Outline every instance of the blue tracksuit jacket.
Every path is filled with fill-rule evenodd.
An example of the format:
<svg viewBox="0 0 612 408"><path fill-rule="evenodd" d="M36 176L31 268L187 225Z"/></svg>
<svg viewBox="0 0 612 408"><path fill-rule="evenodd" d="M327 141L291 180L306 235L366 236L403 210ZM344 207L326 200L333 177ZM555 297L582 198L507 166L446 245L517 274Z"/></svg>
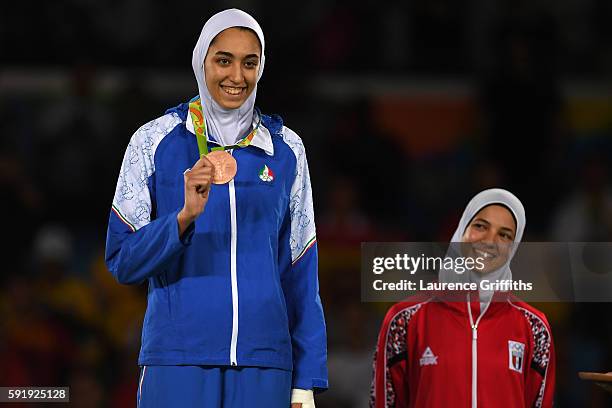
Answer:
<svg viewBox="0 0 612 408"><path fill-rule="evenodd" d="M239 167L235 178L227 184L213 185L204 211L180 239L176 217L184 202L183 172L198 160L199 154L187 102L167 111L165 115L144 125L132 136L123 161L109 219L106 248L106 264L119 283L136 284L148 280L148 304L144 320L139 365L222 365L271 367L294 371L292 388L325 389L327 384L325 321L318 291L317 249L310 179L303 143L295 133L283 125L280 117L262 115L262 122L250 146L232 151Z"/></svg>

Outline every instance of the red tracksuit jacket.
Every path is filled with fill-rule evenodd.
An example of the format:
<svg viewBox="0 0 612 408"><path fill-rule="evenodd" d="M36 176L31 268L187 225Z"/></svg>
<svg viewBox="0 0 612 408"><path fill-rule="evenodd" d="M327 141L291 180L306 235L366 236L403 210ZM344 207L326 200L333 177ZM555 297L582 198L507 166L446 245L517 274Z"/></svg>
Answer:
<svg viewBox="0 0 612 408"><path fill-rule="evenodd" d="M493 300L480 316L480 302L472 301L468 310L468 294L460 294L462 301L442 301L438 298L420 296L397 304L390 308L385 318L379 335L374 361L374 375L370 406L374 408L403 407L487 408L552 407L555 379L555 355L550 327L544 314L513 296L497 292ZM472 293L470 299L477 299L477 293Z"/></svg>

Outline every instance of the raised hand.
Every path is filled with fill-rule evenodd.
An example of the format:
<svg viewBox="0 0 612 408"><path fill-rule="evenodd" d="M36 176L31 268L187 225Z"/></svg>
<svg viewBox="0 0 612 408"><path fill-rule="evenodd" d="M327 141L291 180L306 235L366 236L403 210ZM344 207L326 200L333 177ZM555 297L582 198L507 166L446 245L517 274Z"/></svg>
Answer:
<svg viewBox="0 0 612 408"><path fill-rule="evenodd" d="M184 171L184 191L185 195L184 206L178 214L177 219L179 226L179 235L181 236L191 223L203 212L207 202L212 182L214 170L214 165L204 156L201 157L192 168Z"/></svg>

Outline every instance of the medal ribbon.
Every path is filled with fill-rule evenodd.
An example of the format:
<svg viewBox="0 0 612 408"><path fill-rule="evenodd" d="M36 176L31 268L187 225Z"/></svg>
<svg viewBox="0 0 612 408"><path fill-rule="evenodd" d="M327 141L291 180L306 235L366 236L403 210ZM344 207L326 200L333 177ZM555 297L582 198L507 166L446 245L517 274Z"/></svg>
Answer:
<svg viewBox="0 0 612 408"><path fill-rule="evenodd" d="M207 142L208 136L205 117L204 119L200 96L197 96L191 100L189 104L189 112L191 116L197 141L200 157L208 154L208 147ZM261 122L261 115L258 109L255 108L258 116L258 120L254 129L244 138L232 145L228 146L213 147L209 150L213 151L222 150L227 150L246 147L250 145Z"/></svg>

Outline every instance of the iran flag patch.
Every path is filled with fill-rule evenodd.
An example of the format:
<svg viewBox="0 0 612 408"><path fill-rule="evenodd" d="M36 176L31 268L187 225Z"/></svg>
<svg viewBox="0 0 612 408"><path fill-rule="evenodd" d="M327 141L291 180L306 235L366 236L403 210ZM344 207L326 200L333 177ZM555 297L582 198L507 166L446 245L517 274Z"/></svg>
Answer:
<svg viewBox="0 0 612 408"><path fill-rule="evenodd" d="M260 170L259 174L259 178L263 181L266 182L270 182L274 180L274 174L272 170L266 165L264 165L264 167Z"/></svg>

